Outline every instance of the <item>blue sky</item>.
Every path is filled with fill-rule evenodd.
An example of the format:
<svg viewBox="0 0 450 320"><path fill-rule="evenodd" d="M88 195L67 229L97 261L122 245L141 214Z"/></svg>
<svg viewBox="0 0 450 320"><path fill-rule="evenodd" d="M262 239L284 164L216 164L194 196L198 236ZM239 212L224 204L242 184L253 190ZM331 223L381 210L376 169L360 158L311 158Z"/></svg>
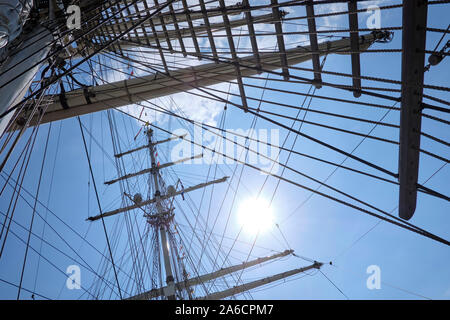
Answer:
<svg viewBox="0 0 450 320"><path fill-rule="evenodd" d="M323 267L322 272L351 299L421 299L420 295L433 299L450 299L450 275L446 266L450 258L448 247L331 201L316 194L299 207L310 195L309 191L281 182L274 198L272 211L279 227L259 235L251 254L252 258L291 248L298 254L322 262L334 262ZM46 228L44 239L77 260L83 259L96 271L101 255L59 220L63 221L100 251L107 255L105 239L101 222L85 222L86 217L99 214L77 120L70 119L52 124L49 145L40 195L40 202L49 204L52 214L39 204L38 211L60 235ZM239 263L245 260L255 237L244 230L240 234L237 220L239 203L261 191L261 198L270 199L278 182L271 177L261 189L266 176L245 167L239 185L235 205L231 206L234 191L227 192L227 183L208 188L204 196L200 190L190 193L193 203L202 203L202 215L206 220L208 207L210 214L207 227L220 237L224 229L227 215L231 212L223 248L225 253L238 233L238 239L230 256L230 263ZM103 182L117 176L116 168L110 159L113 155L107 112L82 117L103 211L121 207L119 187L104 187ZM77 299L83 292L67 290L65 270L73 261L44 243L42 253L50 262L41 260L37 278L38 255L30 250L24 281L24 288L34 289L36 278L36 291L51 298ZM397 216L398 187L340 169L326 182ZM346 299L321 273L311 272L301 278L297 276L285 283L251 293L254 299ZM449 240L449 202L419 193L416 213L410 222ZM362 75L400 80L401 53L369 53L361 55ZM357 149L354 154L397 173L397 146L367 139ZM10 233L4 255L0 260L0 278L15 283L19 281L25 245L14 235ZM387 111L383 110L313 98L311 108L379 121ZM174 98L176 105L190 116L205 115L205 107L214 109L204 121L219 125L223 104L210 105L184 94ZM362 138L303 124L301 131L347 151L352 151ZM145 137L141 134L137 140L132 141L140 127L134 120L114 110L122 151L145 144ZM42 125L23 186L34 195L36 189L48 126ZM307 261L291 256L243 274L242 278L247 281L307 265ZM185 186L203 182L207 176L209 167L205 165L183 164L163 176L171 184L173 176L178 175ZM331 167L293 154L288 165L322 181L335 169ZM119 244L114 256L117 262L127 249L125 219L119 216L105 219L108 234L116 236ZM301 137L296 141L295 150L339 163L345 157ZM317 115L309 112L305 119L364 133L370 132L372 125ZM253 117L229 105L224 129L248 129ZM425 74L425 84L448 86L449 61L445 60ZM449 5L430 5L428 15L429 27L446 29L449 12ZM323 69L346 73L350 70L350 57L345 55L329 55ZM423 154L420 160L419 183L426 180L444 163ZM448 164L425 185L446 194L450 179L450 169ZM424 118L421 130L447 141L450 137L447 126ZM381 290L370 290L366 287L367 269L372 264L381 268ZM264 99L300 106L303 98L295 95L281 94L266 90ZM187 223L193 219L186 202L178 199L176 221L188 232ZM401 26L401 8L381 12L382 26ZM145 152L124 160L127 173L149 165ZM16 209L15 220L28 228L32 210L22 199ZM422 137L421 147L447 158L450 154L448 148ZM232 175L235 165L211 166L210 179ZM353 100L351 93L324 87L315 94ZM371 134L398 141L398 130L378 126ZM394 40L388 44L374 44L371 49L401 49L401 32L395 31ZM308 92L309 85L268 82L272 86L299 92ZM157 149L160 163L170 161L169 155L178 142L172 142ZM0 298L15 299L18 288L0 282ZM317 184L287 170L282 176L315 189ZM318 19L317 25L347 27L346 19L337 17L330 19ZM158 118L157 125L172 131L181 128L179 121ZM3 214L7 210L12 191L8 187L0 199L0 209ZM427 32L427 49L433 49L442 34ZM88 288L94 276L90 271L82 267L82 286ZM349 84L351 79L326 74L323 81ZM345 165L376 174L377 172L352 160L345 160ZM131 217L141 231L145 228L144 217L137 211ZM14 223L10 231L25 240L28 232ZM382 121L394 124L399 124L399 113L392 111ZM261 118L256 125L257 129L278 129ZM146 192L145 179L141 178L131 189ZM388 101L362 96L361 101L390 105ZM430 94L448 101L449 93L426 90ZM286 41L288 48L304 38L290 35ZM39 235L45 224L37 217L33 229ZM262 103L261 109L276 112L282 107ZM398 88L393 85L363 80L362 84ZM247 95L260 98L261 90L248 88ZM224 206L213 229L212 222L224 198ZM41 241L32 236L31 246L39 251ZM298 111L282 109L281 113L295 117ZM157 139L165 139L168 134L155 130ZM428 111L426 112L449 120L449 115ZM169 99L165 98L154 102L161 105L169 105ZM290 147L295 139L290 133L285 147ZM359 24L363 28L367 15L360 15ZM286 130L280 130L280 144L287 135ZM106 290L102 298L118 298ZM231 181L232 191L237 187L236 175ZM291 125L293 121L277 118L282 124ZM295 8L295 15L302 15L303 8ZM303 71L294 71L299 76L311 76ZM33 199L24 192L24 196L33 206ZM398 3L398 1L378 1L382 4ZM299 66L310 68L312 63L306 62ZM287 159L283 152L280 159L283 164ZM114 281L110 268L107 279ZM121 283L127 277L119 272ZM251 80L261 86L265 81ZM17 150L23 150L24 138ZM319 190L341 197L323 188ZM29 292L20 297L30 299ZM339 5L333 5L333 10L339 10ZM125 261L124 268L131 266ZM257 107L253 101L250 106Z"/></svg>

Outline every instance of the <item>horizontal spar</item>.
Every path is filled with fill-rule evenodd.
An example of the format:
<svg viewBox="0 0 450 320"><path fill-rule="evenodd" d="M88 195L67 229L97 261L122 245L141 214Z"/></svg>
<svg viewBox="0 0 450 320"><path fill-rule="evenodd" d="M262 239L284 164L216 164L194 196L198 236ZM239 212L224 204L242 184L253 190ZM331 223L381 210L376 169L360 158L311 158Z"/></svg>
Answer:
<svg viewBox="0 0 450 320"><path fill-rule="evenodd" d="M199 276L175 283L175 287L179 290L198 285L224 276L241 270L247 269L251 267L265 262L283 257L293 253L293 250L285 250L285 251L271 256L263 257L237 265L225 268L219 270L211 273ZM127 298L127 300L148 300L159 297L164 295L165 290L167 290L167 286L165 287L153 289L143 293Z"/></svg>
<svg viewBox="0 0 450 320"><path fill-rule="evenodd" d="M214 32L222 30L226 28L226 24L222 23L216 23L209 26L203 25L196 26L192 28L182 28L177 31L176 29L157 32L154 34L144 34L141 32L136 36L125 37L116 44L104 49L104 51L119 51L123 49L128 49L142 46L145 47L149 44L153 45L157 45L157 38L160 43L167 42L167 39L172 40L176 40L179 31L181 38L190 37L193 31L197 35L205 34L210 30ZM99 50L101 46L92 44L88 47L83 43L79 43L77 48L68 46L67 51L61 56L65 59L75 59L82 58L81 51L85 54L91 54ZM273 19L272 13L255 17L254 23L270 23ZM230 27L236 28L244 25L247 23L246 19L238 19L230 21ZM113 30L106 30L112 35L119 34L121 29L120 29L119 25ZM128 22L126 25L131 28L132 22ZM104 32L101 30L100 35ZM113 26L109 26L110 29Z"/></svg>
<svg viewBox="0 0 450 320"><path fill-rule="evenodd" d="M47 96L46 99L53 99L54 103L50 104L40 123L46 123L119 107L178 93L192 90L196 87L205 87L236 79L235 65L231 63L218 62L180 69L171 73L170 77L159 73L152 75L115 82L67 92L65 96L66 103L64 109L58 95ZM290 66L312 59L311 47L295 47L286 51L288 65ZM324 42L319 45L319 51L338 53L350 51L350 39L345 39L328 42ZM238 59L242 77L252 76L260 73L254 55ZM269 71L281 69L279 53L261 53L260 58L262 69ZM373 32L360 37L360 49L365 50L380 37L383 32ZM37 124L37 116L30 121L30 126ZM22 118L27 118L27 111L23 111Z"/></svg>
<svg viewBox="0 0 450 320"><path fill-rule="evenodd" d="M169 167L187 161L192 160L203 157L203 154L202 154L190 157L181 159L173 162L166 163L156 167L152 168L145 169L135 173L128 174L126 175L113 180L107 181L103 184L109 185L113 184L122 180L123 180L138 176L148 173L150 173L154 170L157 170Z"/></svg>
<svg viewBox="0 0 450 320"><path fill-rule="evenodd" d="M105 26L106 31L115 32L118 30L122 30L130 28L132 26L132 22L127 21L123 22L109 24ZM151 19L155 26L160 26L161 24L160 18L162 17L165 24L174 24L173 16L166 12L162 13ZM229 16L238 15L242 12L242 5L236 4L227 7L228 11L227 13ZM179 12L174 12L176 18L176 22L181 23L187 21L187 16L186 12ZM203 19L203 14L200 12L189 12L190 17L192 21ZM143 10L133 14L127 16L128 18L144 16L147 14L148 10ZM208 17L215 17L221 15L221 11L208 12ZM142 27L148 27L150 23L147 22L142 25Z"/></svg>
<svg viewBox="0 0 450 320"><path fill-rule="evenodd" d="M139 42L146 44L147 39L151 43L155 43L155 37L151 35L148 36L130 37L129 42L127 38L119 42L122 48L127 45L130 46L130 40L131 42L131 46L136 47ZM267 15L257 16L254 19L254 23L270 23L273 19L273 14L265 14ZM236 20L231 20L229 24L230 27L236 28L247 24L246 19L238 19ZM216 23L210 25L211 31L217 31L222 30L226 28L226 24L222 23ZM207 34L208 29L205 25L202 25L194 27L194 31L198 34ZM180 32L183 37L190 36L190 32L189 28L181 28ZM176 30L168 30L167 32L170 39L176 39ZM163 32L159 32L156 34L160 42L166 41Z"/></svg>
<svg viewBox="0 0 450 320"><path fill-rule="evenodd" d="M181 194L190 192L199 189L206 187L213 184L222 183L226 181L230 177L223 177L223 178L207 182L178 191L172 194L161 195L158 199L154 198L141 202L142 203L132 205L127 207L121 208L98 215L93 217L89 217L87 220L91 221L95 221L100 219L106 217L129 211L135 209L140 208L146 205L154 203L157 201L164 200Z"/></svg>
<svg viewBox="0 0 450 320"><path fill-rule="evenodd" d="M208 295L203 297L197 298L199 300L219 300L251 290L286 278L291 277L294 275L305 272L312 269L320 269L323 264L318 262L314 262L314 264L306 267L295 269L268 277L251 282L236 286L220 292L212 293Z"/></svg>
<svg viewBox="0 0 450 320"><path fill-rule="evenodd" d="M141 150L150 148L149 147L149 145L145 145L119 154L113 155L117 158L120 158L124 156ZM154 142L153 145L157 145L160 144L174 140L178 139L182 139L187 136L184 134L180 136L176 136L160 141Z"/></svg>

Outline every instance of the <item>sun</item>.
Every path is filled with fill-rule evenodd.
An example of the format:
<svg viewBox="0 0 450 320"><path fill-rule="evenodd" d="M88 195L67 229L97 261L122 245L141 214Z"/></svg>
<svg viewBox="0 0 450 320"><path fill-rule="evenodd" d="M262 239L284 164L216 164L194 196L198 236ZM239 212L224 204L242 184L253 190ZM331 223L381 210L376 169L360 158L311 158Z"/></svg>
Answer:
<svg viewBox="0 0 450 320"><path fill-rule="evenodd" d="M274 224L273 215L272 209L269 202L264 199L260 198L250 198L243 201L240 205L238 209L238 221L243 230L251 234L262 233L269 230Z"/></svg>

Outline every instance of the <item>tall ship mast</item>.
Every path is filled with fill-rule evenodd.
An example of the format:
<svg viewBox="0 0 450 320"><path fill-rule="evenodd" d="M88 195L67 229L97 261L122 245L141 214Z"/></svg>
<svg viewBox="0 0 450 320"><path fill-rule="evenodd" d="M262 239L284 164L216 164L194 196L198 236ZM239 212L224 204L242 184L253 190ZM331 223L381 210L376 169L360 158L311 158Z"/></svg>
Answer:
<svg viewBox="0 0 450 320"><path fill-rule="evenodd" d="M134 204L128 207L117 209L87 219L91 221L96 221L115 214L125 214L129 211L138 208L142 210L145 217L157 242L156 246L163 254L158 258L161 262L159 267L164 270L165 280L165 286L153 289L128 298L132 300L145 300L164 297L169 300L182 299L202 299L211 300L224 299L249 290L313 269L320 269L323 263L315 262L309 266L292 270L257 280L218 292L210 292L206 291L204 296L195 297L193 287L204 286L216 279L265 262L292 254L293 250L287 250L281 253L245 262L239 265L222 268L211 273L190 277L186 269L186 262L177 250L176 224L172 223L175 218L174 197L182 195L183 199L185 193L204 188L213 184L225 182L228 177L211 181L184 189L182 184L175 186L166 186L160 172L161 168L172 166L176 163L160 164L156 162L155 145L162 143L153 141L153 130L148 128L145 133L148 138L148 150L151 161L151 168L106 182L104 184L110 184L139 175L149 174L150 190L154 191L151 199L143 201L141 193L133 195L125 194ZM142 148L126 152L127 154L141 150ZM188 158L178 162L193 160ZM115 157L120 157L125 154L120 154Z"/></svg>
<svg viewBox="0 0 450 320"><path fill-rule="evenodd" d="M390 235L414 260L421 251L442 255L450 244L448 230L442 229L449 207L448 78L443 70L450 48L447 26L431 26L431 20L441 23L440 13L449 7L445 1L404 1L254 0L235 1L227 0L2 0L0 6L0 288L4 299L57 299L200 300L268 298L308 298L309 290L290 296L303 283L319 277L342 298L349 298L327 274L339 271L339 262L379 229ZM365 248L381 261L388 258L378 251L389 246L379 232L376 240ZM407 245L409 238L424 250L413 253ZM426 212L436 207L436 216L428 220Z"/></svg>

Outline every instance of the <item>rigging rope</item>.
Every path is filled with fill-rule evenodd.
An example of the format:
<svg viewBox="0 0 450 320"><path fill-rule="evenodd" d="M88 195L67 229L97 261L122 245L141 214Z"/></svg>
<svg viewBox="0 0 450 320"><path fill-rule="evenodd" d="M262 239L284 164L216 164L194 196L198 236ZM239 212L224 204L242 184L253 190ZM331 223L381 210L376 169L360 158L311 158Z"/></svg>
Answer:
<svg viewBox="0 0 450 320"><path fill-rule="evenodd" d="M100 212L102 212L99 196L98 194L94 176L93 173L89 154L88 153L87 147L80 117L77 117L82 137L86 155L87 158L90 171L96 196L98 207ZM102 218L102 223L105 236L107 243L111 261L113 268L117 285L119 292L120 299L122 299L122 294L119 282L115 265L111 249L111 247L107 232L105 223L103 217Z"/></svg>

